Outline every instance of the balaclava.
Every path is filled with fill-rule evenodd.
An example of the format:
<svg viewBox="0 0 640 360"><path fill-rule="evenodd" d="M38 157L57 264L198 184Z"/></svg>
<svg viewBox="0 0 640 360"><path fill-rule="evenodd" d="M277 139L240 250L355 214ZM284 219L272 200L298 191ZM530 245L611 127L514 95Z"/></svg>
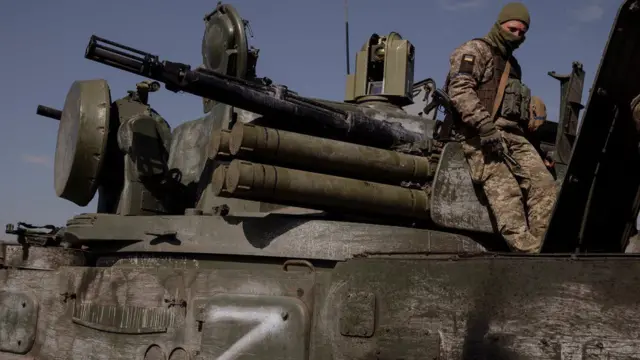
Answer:
<svg viewBox="0 0 640 360"><path fill-rule="evenodd" d="M503 29L500 25L511 20L518 20L530 27L530 15L525 5L519 2L511 2L504 6L498 16L498 18L487 35L490 41L499 49L503 56L510 56L514 50L518 48L524 41L525 37L518 38L513 34Z"/></svg>

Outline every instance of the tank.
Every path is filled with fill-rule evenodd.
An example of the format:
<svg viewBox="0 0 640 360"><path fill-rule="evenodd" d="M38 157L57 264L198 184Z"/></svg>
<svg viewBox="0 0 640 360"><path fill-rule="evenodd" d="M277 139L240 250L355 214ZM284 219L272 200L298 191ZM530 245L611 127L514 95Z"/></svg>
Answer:
<svg viewBox="0 0 640 360"><path fill-rule="evenodd" d="M560 188L541 254L511 254L500 237L481 191L473 185L449 116L438 120L438 108L447 113L451 104L432 78L414 82L415 48L396 31L384 36L373 34L356 55L356 70L347 76L344 102L304 97L257 74L258 51L248 45L244 21L231 4L220 4L204 18L203 63L194 68L92 35L84 57L149 79L114 101L106 79L78 80L71 85L62 110L39 105L37 113L60 121L55 155L54 188L58 197L84 207L98 195L96 212L78 214L62 225L9 224L5 232L17 235L19 246L2 246L0 282L0 352L3 359L630 359L640 353L639 279L640 261L634 252L635 222L640 204L640 156L631 101L640 94L638 39L640 18L636 1L624 1L615 19L586 106L581 104L585 72L577 61L566 74L548 73L560 82L561 106L557 121L548 121L530 138L542 155L554 159L552 171ZM203 98L203 116L172 129L151 104L162 83L169 91L183 91Z"/></svg>

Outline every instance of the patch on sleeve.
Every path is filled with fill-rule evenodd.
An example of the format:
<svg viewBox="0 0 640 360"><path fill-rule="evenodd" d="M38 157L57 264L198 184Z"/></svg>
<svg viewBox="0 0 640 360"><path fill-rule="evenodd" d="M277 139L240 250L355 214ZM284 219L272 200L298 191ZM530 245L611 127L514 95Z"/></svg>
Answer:
<svg viewBox="0 0 640 360"><path fill-rule="evenodd" d="M458 73L463 73L467 74L472 75L475 63L475 56L470 54L463 54Z"/></svg>

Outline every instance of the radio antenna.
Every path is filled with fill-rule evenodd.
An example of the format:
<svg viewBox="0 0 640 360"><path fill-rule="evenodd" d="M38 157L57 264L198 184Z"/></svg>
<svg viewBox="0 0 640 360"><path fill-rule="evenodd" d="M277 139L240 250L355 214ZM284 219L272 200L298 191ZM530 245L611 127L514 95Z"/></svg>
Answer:
<svg viewBox="0 0 640 360"><path fill-rule="evenodd" d="M349 34L348 13L348 0L344 0L345 23L345 30L346 52L346 71L348 76L350 73L350 61L349 54L350 50L349 49Z"/></svg>

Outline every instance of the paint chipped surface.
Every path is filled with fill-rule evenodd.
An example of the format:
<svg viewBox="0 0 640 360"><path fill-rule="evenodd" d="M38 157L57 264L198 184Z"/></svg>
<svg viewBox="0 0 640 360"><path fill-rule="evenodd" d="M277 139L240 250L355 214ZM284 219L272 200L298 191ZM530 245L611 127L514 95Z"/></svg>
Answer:
<svg viewBox="0 0 640 360"><path fill-rule="evenodd" d="M558 257L480 257L440 260L417 256L399 258L388 256L353 259L313 271L291 267L286 272L281 264L203 261L199 268L146 267L94 268L65 268L49 271L0 270L0 286L33 295L40 307L34 346L28 356L35 358L78 359L117 359L143 358L146 350L154 343L168 355L178 347L207 359L354 359L383 358L424 359L467 359L473 356L495 359L635 359L640 351L640 276L640 263L634 258L565 259ZM113 327L83 326L72 322L73 306L80 302L88 312L78 315L94 324ZM156 328L162 322L160 332L138 335L134 333ZM158 314L172 321L158 322Z"/></svg>
<svg viewBox="0 0 640 360"><path fill-rule="evenodd" d="M488 233L494 233L494 228L489 209L483 197L483 193L474 187L460 143L449 143L444 147L440 162L437 169L433 184L431 204L432 219L440 226L455 229L477 231Z"/></svg>
<svg viewBox="0 0 640 360"><path fill-rule="evenodd" d="M640 295L634 284L639 278L618 277L618 271L612 268L639 267L637 261L609 260L610 267L599 261L567 262L563 260L542 259L536 260L524 258L449 262L445 261L401 261L362 259L339 265L332 277L334 282L322 305L318 322L320 343L331 344L333 354L341 358L367 358L384 354L390 358L416 359L421 358L458 359L476 358L507 359L637 359L640 349L640 328L637 324L640 314L635 305L640 299ZM355 289L365 289L377 295L376 331L371 340L345 335L336 329L332 315L344 309L344 296Z"/></svg>

